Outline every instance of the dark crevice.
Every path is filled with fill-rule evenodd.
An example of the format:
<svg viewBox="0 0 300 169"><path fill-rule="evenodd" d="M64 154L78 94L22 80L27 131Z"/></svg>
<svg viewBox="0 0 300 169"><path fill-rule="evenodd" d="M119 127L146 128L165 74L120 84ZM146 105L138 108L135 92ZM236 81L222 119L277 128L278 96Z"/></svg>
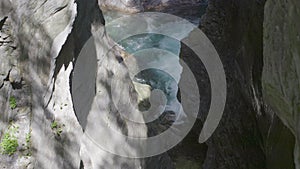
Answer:
<svg viewBox="0 0 300 169"><path fill-rule="evenodd" d="M98 6L98 2L95 0L87 4L84 0L76 0L77 6L77 15L73 24L73 28L56 61L57 66L55 72L55 76L64 64L66 66L72 62L76 68L76 63L79 55L82 49L86 43L89 43L89 39L93 36L91 30L93 25L105 24L105 21L103 17L102 12ZM72 100L73 104L73 108L76 116L83 130L85 130L87 119L88 112L81 113L80 115L75 106L77 100L74 97L73 93L71 91ZM74 78L74 68L70 76L70 80ZM95 46L92 52L95 57L96 57L96 49ZM96 88L93 88L93 95L95 96L96 92ZM72 90L72 81L70 81L71 85L70 86ZM85 106L89 107L92 105L87 105ZM93 58L96 63L96 58ZM93 82L96 83L96 78Z"/></svg>
<svg viewBox="0 0 300 169"><path fill-rule="evenodd" d="M18 81L15 81L11 82L10 81L10 74L12 69L11 67L7 75L3 81L9 82L11 85L13 90L20 89L22 89L23 85L23 78L21 78L21 80L17 82ZM1 84L0 88L2 88L4 84L5 83Z"/></svg>
<svg viewBox="0 0 300 169"><path fill-rule="evenodd" d="M22 81L23 82L22 78L20 82L11 82L12 87L14 90L18 89L22 89L23 85Z"/></svg>
<svg viewBox="0 0 300 169"><path fill-rule="evenodd" d="M8 16L5 16L2 20L1 18L0 25L0 29L1 31L5 23L8 18Z"/></svg>
<svg viewBox="0 0 300 169"><path fill-rule="evenodd" d="M11 73L12 68L10 68L8 72L6 77L5 77L4 81L9 81L10 71Z"/></svg>
<svg viewBox="0 0 300 169"><path fill-rule="evenodd" d="M65 5L61 7L60 7L53 12L53 14L55 14L59 12L68 6L68 4Z"/></svg>
<svg viewBox="0 0 300 169"><path fill-rule="evenodd" d="M80 161L80 165L79 169L84 169L84 164L82 160Z"/></svg>

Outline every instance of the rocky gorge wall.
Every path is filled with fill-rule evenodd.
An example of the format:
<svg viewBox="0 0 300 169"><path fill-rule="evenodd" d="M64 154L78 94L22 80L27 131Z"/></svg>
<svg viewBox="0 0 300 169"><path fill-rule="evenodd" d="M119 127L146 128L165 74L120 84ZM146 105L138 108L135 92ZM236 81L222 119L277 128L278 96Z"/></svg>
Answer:
<svg viewBox="0 0 300 169"><path fill-rule="evenodd" d="M218 52L223 63L227 79L227 98L225 110L221 121L217 129L210 139L206 143L208 148L203 167L207 169L214 168L266 168L266 157L264 153L264 147L258 119L261 118L261 97L259 77L260 71L262 64L262 33L264 1L216 1L212 0L208 2L208 7L205 14L202 18L200 27L212 42ZM204 122L206 118L206 112L200 112L201 120ZM194 65L195 72L201 72L201 67ZM188 60L189 53L181 53ZM199 79L204 79L200 75ZM204 83L200 81L200 86Z"/></svg>
<svg viewBox="0 0 300 169"><path fill-rule="evenodd" d="M67 168L152 168L175 168L175 161L166 154L147 159L135 159L123 158L106 152L93 145L84 135L84 131L93 129L93 114L88 116L89 108L94 106L92 97L100 97L103 114L112 112L118 117L118 112L104 110L112 105L108 95L109 91L108 79L114 78L124 80L128 86L133 85L128 78L125 65L120 65L118 60L121 55L116 48L105 60L106 66L99 66L96 58L78 58L81 50L86 42L92 37L91 43L95 45L94 54L99 57L105 52L106 48L111 48L113 42L105 35L104 20L98 5L105 4L125 9L130 12L142 11L147 8L162 6L160 1L131 3L131 7L118 5L121 1L69 0L59 1L55 0L35 1L13 1L5 0L0 2L0 112L0 137L8 132L7 128L18 128L15 134L19 142L16 153L12 156L0 155L0 167L13 168ZM300 26L297 20L300 15L300 3L296 0L280 1L266 0L249 1L243 0L210 0L200 27L214 44L223 62L227 77L228 89L227 102L223 118L217 130L205 145L197 146L185 140L169 154L188 153L183 150L193 146L203 157L192 160L204 160L203 168L208 169L285 169L300 168L299 146L299 80ZM183 46L180 54L196 74L202 94L204 103L200 110L200 121L204 122L209 104L208 79L201 62L194 60L193 53ZM141 126L137 132L133 132L137 126L128 124L127 134L146 136L145 126ZM202 124L197 124L193 129L188 139L196 139ZM122 124L127 121L111 121L115 127L122 130ZM86 60L85 65L75 65L78 60L82 61ZM112 144L118 144L118 139L110 140ZM114 74L120 71L124 73L118 75ZM97 93L98 90L102 90L104 94ZM30 142L26 139L29 134Z"/></svg>
<svg viewBox="0 0 300 169"><path fill-rule="evenodd" d="M181 6L188 5L190 6L199 5L199 3L207 3L207 0L191 0L193 1L187 0L153 0L149 1L145 0L116 0L112 1L108 0L100 0L102 1L98 1L101 8L112 10L120 11L128 13L133 13L147 11L152 10L157 11L162 9L166 7L170 7L175 8Z"/></svg>
<svg viewBox="0 0 300 169"><path fill-rule="evenodd" d="M62 142L56 141L61 139L66 141L68 136L72 136L73 132L68 129L75 129L75 125L69 126L66 121L75 117L71 111L64 111L63 117L70 116L65 121L60 123L66 123L64 130L67 135L64 136L50 125L58 123L59 119L58 115L54 113L56 107L46 106L50 99L49 95L53 94L50 88L54 85L53 76L55 67L54 62L58 55L61 48L72 28L76 13L76 4L72 1L59 1L61 2L47 1L43 2L39 1L20 1L13 3L10 1L1 1L1 11L6 11L0 15L8 17L8 22L4 24L10 25L11 38L14 38L15 45L14 52L18 54L10 56L7 54L1 62L9 57L17 63L13 65L18 73L18 77L23 81L19 88L14 88L13 83L11 81L12 93L17 92L25 93L26 94L14 96L15 104L13 110L17 112L20 118L13 118L3 119L4 124L16 126L17 130L18 145L16 148L17 153L8 157L2 156L2 160L1 167L12 168L74 168L79 167L79 147L73 146L68 148L62 149ZM58 99L54 97L51 101L63 105L61 95ZM28 102L25 106L27 113L21 114L23 110L22 103L24 100ZM69 104L69 110L72 110L72 102L63 98L64 101ZM5 132L10 135L8 141L14 138L14 133ZM61 86L61 91L68 91L68 86ZM68 147L69 143L64 143L64 147ZM70 72L70 69L65 71L62 74ZM78 130L72 130L75 132L81 131L79 127ZM63 107L67 109L66 106L58 105ZM4 131L8 127L3 127Z"/></svg>
<svg viewBox="0 0 300 169"><path fill-rule="evenodd" d="M300 168L299 130L299 67L300 63L299 59L300 53L300 24L296 21L300 14L299 9L300 5L299 1L290 0L286 1L276 1L268 0L265 8L264 37L264 62L263 75L262 79L264 99L266 102L293 134L295 139L294 158L295 168Z"/></svg>
<svg viewBox="0 0 300 169"><path fill-rule="evenodd" d="M295 131L297 130L297 116L294 108L298 102L295 98L299 95L293 85L298 85L296 72L297 58L299 51L297 50L299 45L297 40L299 28L296 22L293 18L299 15L296 6L300 7L296 2L268 1L245 1L210 1L206 14L202 19L202 28L215 45L219 53L225 67L227 73L228 87L228 95L227 106L232 108L225 110L223 119L225 124L221 122L219 129L220 133L217 131L208 143L208 157L206 160L206 168L212 168L212 164L219 168L225 167L234 168L298 168L298 158L297 142L294 150L295 137L297 139L298 135ZM220 159L233 159L238 153L237 159L229 162L215 162L220 160L214 157L222 156ZM230 153L223 147L234 146L230 149L237 152ZM243 130L243 134L238 138L234 138ZM253 146L249 152L246 147ZM229 141L224 144L224 138ZM238 127L238 130L234 130L234 126ZM232 133L233 131L239 131L238 133ZM247 162L252 161L247 166ZM250 126L251 130L247 130ZM259 158L255 159L259 154Z"/></svg>
<svg viewBox="0 0 300 169"><path fill-rule="evenodd" d="M293 136L268 107L264 102L262 98L261 77L263 66L263 37L264 5L265 1L209 1L209 6L205 16L202 19L202 28L213 43L219 53L224 65L226 73L228 85L228 90L227 105L221 122L218 129L211 139L208 143L208 152L205 164L205 168L280 168L288 166L293 168L292 153ZM286 152L286 158L282 158L277 152ZM280 137L286 138L281 141ZM227 149L223 147L231 147Z"/></svg>
<svg viewBox="0 0 300 169"><path fill-rule="evenodd" d="M13 36L10 37L16 39L16 47L11 44L3 46L5 52L7 48L13 48L16 54L10 56L5 53L1 54L1 93L1 110L11 110L8 112L3 112L1 118L1 134L3 139L4 132L9 134L9 140L18 138L18 144L12 155L1 155L1 167L8 168L66 168L70 169L83 167L90 168L102 168L106 167L113 168L117 168L121 166L126 166L132 168L138 168L142 165L141 160L137 160L118 157L109 153L105 152L92 144L83 135L83 130L74 111L71 89L71 80L75 62L84 44L92 37L93 42L98 49L97 54L101 56L105 48L110 48L109 40L103 37L104 31L104 19L96 1L66 1L19 1L15 3L8 1L1 2L1 17L9 17L4 25L10 24ZM22 104L23 100L30 103L25 104L26 112L23 118L10 118L12 109L18 113L23 113L22 108ZM22 92L16 94L14 108L9 107L9 95L14 94L14 90ZM15 126L20 134L8 133L7 126ZM14 83L22 83L25 87L14 89ZM110 65L113 67L103 67L104 71L112 69L115 65ZM30 153L23 154L24 148L30 149ZM118 64L116 57L112 53L111 57ZM19 140L24 140L27 135L29 136L24 144ZM97 64L97 57L96 60L90 60ZM84 106L87 104L83 99ZM92 58L85 58L88 60Z"/></svg>

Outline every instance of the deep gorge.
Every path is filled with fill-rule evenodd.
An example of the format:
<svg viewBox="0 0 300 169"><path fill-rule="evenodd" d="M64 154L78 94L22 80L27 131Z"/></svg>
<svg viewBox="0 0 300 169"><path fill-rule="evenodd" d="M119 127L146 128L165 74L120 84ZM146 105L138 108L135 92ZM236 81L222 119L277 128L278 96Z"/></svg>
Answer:
<svg viewBox="0 0 300 169"><path fill-rule="evenodd" d="M0 156L0 167L16 169L29 168L73 169L77 168L96 169L211 169L300 169L299 144L299 86L300 26L298 22L300 2L294 0L280 1L268 0L211 0L205 1L153 0L149 1L97 0L49 0L39 1L27 0L13 1L5 0L0 3L0 134L2 144L6 133L11 136L7 139L17 139L18 144L11 156L2 152ZM198 138L211 106L211 84L205 66L193 51L181 41L157 34L145 34L133 36L115 44L114 35L119 35L129 27L138 29L144 25L134 25L135 22L110 22L121 16L128 16L141 12L161 12L170 14L189 20L194 27L188 26L179 29L170 23L164 27L163 31L180 33L175 35L179 39L184 39L195 28L201 29L211 42L219 55L225 70L227 86L227 95L225 109L221 120L215 132L205 143L199 144ZM105 124L118 132L128 136L146 138L167 130L170 124L178 119L182 92L175 85L180 82L181 66L178 59L183 60L192 71L199 89L200 105L195 124L184 139L174 147L166 152L147 158L132 158L122 157L102 149L89 138L104 140L110 150L135 155L140 153L129 140L124 139L121 146L122 137L112 137ZM149 109L150 92L155 89L160 89L167 95L165 107L160 119L146 124L137 124L123 118L122 113L117 110L111 93L112 89L119 89L122 94L129 93L129 97L118 97L118 103L126 103L131 99L141 110L128 109L131 113ZM155 65L165 71L149 70L135 76L130 75L131 68L142 64ZM139 61L137 57L152 56L149 62ZM175 78L169 77L168 73L175 73ZM134 63L129 60L134 56ZM151 151L153 146L145 149ZM158 50L146 50L152 48Z"/></svg>

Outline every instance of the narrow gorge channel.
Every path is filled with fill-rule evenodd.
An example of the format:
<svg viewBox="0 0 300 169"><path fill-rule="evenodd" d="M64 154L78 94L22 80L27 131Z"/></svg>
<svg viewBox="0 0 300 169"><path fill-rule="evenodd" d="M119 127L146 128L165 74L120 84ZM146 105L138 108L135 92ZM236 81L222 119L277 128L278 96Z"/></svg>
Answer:
<svg viewBox="0 0 300 169"><path fill-rule="evenodd" d="M300 68L300 1L296 0L17 0L1 0L0 5L0 168L11 169L300 169L300 89L299 84ZM218 123L213 133L204 133L210 137L203 143L199 143L199 136L203 128L212 126L206 124L212 106L221 105L222 101L212 103L213 98L222 98L225 90L220 90L223 85L212 87L216 82L209 77L210 70L219 70L217 64L213 64L209 70L192 47L201 46L212 47L218 55L226 76L226 102L222 117L213 119ZM201 43L196 35L193 40L194 45L189 46L184 43L199 28L209 43ZM199 105L186 102L195 112L189 114L184 108L186 95ZM187 79L185 68L186 64L195 79ZM193 122L191 126L184 127L182 134L175 126L184 126L188 122ZM189 90L181 90L180 85L185 82ZM156 135L167 136L162 140L156 141ZM163 135L170 128L174 135ZM212 58L210 53L204 51L206 58Z"/></svg>
<svg viewBox="0 0 300 169"><path fill-rule="evenodd" d="M179 61L183 47L180 41L187 37L193 29L198 29L201 22L200 18L206 12L207 3L203 2L195 6L189 5L190 4L179 6L170 11L165 11L177 16L185 17L180 21L166 21L161 23L158 28L155 25L154 20L146 19L144 25L139 21L135 21L136 18L128 19L125 17L136 15L136 13L128 13L115 10L110 10L102 9L105 21L105 25L107 33L117 44L121 48L125 50L123 57L133 57L137 64L139 72L135 71L134 68L129 68L133 73L131 77L139 97L139 107L141 111L147 110L151 107L149 99L153 90L158 90L162 91L165 98L159 100L167 99L158 103L162 105L165 104L161 111L160 117L169 119L168 125L172 125L172 123L179 123L184 121L179 118L184 118L184 114L180 102L180 94L178 86L182 72L182 67ZM200 168L204 159L206 149L206 145L198 145L196 131L193 132L178 146L170 150L169 154L172 160L176 169L182 169L186 168L195 169ZM160 119L155 121L149 121L147 125L148 127L148 137L154 136L164 131L160 129L158 124L164 120ZM141 27L146 30L147 34L130 34L130 32L136 32ZM162 34L153 34L154 29L158 29ZM175 39L162 33L167 32L177 38ZM152 164L148 164L148 168L156 168ZM195 128L202 124L199 119ZM149 10L153 13L161 11ZM119 37L126 37L126 39L122 39ZM151 161L151 157L148 161ZM204 85L209 85L209 83Z"/></svg>

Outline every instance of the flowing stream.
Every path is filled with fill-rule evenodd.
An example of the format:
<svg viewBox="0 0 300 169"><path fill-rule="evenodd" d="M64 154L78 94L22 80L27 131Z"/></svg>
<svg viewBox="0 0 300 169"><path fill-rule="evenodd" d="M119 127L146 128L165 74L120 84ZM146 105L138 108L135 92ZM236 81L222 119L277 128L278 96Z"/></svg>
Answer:
<svg viewBox="0 0 300 169"><path fill-rule="evenodd" d="M202 10L197 11L198 16L193 13L185 15L185 18L189 21L187 24L187 20L181 21L167 21L159 26L161 30L172 34L177 39L161 34L148 33L140 34L132 34L132 36L117 42L119 46L123 48L128 53L134 56L141 71L134 75L133 80L136 83L150 86L151 91L157 89L163 92L165 96L166 102L163 112L173 112L176 116L176 121L180 123L179 117L180 112L182 112L182 108L177 98L178 90L178 85L182 71L182 67L179 63L179 58L181 46L180 40L188 36L188 34L200 24L200 19L199 19L206 9L202 6ZM129 22L127 18L125 21L117 19L131 15L113 11L103 11L106 22L106 30L109 36L113 39L118 39L118 36L134 31L146 25L146 30L152 33L153 25L157 24L150 19L142 20L147 23L142 25L140 21L133 20ZM178 11L176 12L186 14L186 8L183 8L182 12Z"/></svg>

